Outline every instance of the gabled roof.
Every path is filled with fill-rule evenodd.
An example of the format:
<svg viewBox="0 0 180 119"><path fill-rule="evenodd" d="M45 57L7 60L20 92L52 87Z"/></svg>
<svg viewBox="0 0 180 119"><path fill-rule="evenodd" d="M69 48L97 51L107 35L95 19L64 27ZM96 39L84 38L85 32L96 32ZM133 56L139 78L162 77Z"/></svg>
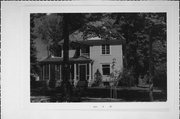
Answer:
<svg viewBox="0 0 180 119"><path fill-rule="evenodd" d="M93 61L93 60L84 56L80 56L76 58L69 58L69 62L72 63L88 63ZM63 58L61 57L47 57L47 58L39 62L42 63L63 63Z"/></svg>
<svg viewBox="0 0 180 119"><path fill-rule="evenodd" d="M125 38L121 35L118 39L106 39L98 37L92 37L85 39L82 38L82 36L80 36L77 38L71 37L70 36L69 41L70 47L72 44L79 45L77 44L81 45L85 45L94 46L106 44L113 45L119 45L123 44L123 42ZM63 45L64 41L65 40L62 40L58 43L61 45Z"/></svg>

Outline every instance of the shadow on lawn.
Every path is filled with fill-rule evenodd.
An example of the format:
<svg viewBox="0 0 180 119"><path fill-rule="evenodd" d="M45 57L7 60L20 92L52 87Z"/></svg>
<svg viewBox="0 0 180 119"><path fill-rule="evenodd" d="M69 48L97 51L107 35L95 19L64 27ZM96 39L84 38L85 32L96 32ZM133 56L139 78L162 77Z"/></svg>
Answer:
<svg viewBox="0 0 180 119"><path fill-rule="evenodd" d="M121 99L126 102L131 102L135 101L139 102L143 101L144 102L149 102L149 91L144 89L144 90L133 89L129 88L122 88L118 90L117 91L117 99ZM109 98L110 96L110 89L108 88L89 88L87 91L86 96L90 97L94 97L99 98L97 97L104 98ZM166 101L167 98L166 93L165 93L161 91L157 91L159 92L155 92L153 93L154 99L154 101Z"/></svg>
<svg viewBox="0 0 180 119"><path fill-rule="evenodd" d="M71 96L68 100L68 102L106 102L106 101L109 102L114 101L109 99L110 97L110 88L90 88L84 89L74 88ZM136 89L126 88L122 88L117 90L117 100L115 101L126 102L149 102L149 93L147 89ZM61 89L48 89L38 88L40 89L35 89L31 90L31 96L33 97L44 96L48 97L46 102L66 102L66 100L62 93ZM154 98L154 102L159 101L166 101L167 99L167 94L161 91L157 91L153 93ZM31 102L37 102L32 99ZM38 100L37 101L38 103Z"/></svg>

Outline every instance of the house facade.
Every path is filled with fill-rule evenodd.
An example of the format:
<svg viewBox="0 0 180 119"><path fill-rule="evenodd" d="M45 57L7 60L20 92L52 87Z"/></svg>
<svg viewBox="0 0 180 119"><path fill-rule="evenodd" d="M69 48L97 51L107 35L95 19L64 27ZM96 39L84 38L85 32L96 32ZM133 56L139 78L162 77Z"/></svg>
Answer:
<svg viewBox="0 0 180 119"><path fill-rule="evenodd" d="M90 39L82 41L71 41L70 44L71 47L69 51L70 74L70 80L75 87L79 81L86 81L88 82L88 86L91 86L96 79L95 78L95 73L99 71L102 77L102 82L111 82L112 80L111 76L110 76L112 72L116 71L121 72L123 68L123 61L122 44L122 40L105 40L98 38L92 38L94 39ZM59 57L51 55L45 59L40 62L41 66L41 80L46 81L47 85L50 85L51 80L57 82L51 87L55 87L61 84L62 78L62 71L63 57L61 52Z"/></svg>

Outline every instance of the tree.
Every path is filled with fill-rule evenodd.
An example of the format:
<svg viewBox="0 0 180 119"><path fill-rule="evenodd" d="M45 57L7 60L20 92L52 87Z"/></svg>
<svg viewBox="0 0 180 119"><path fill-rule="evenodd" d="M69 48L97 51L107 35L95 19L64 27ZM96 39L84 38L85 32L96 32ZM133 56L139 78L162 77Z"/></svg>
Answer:
<svg viewBox="0 0 180 119"><path fill-rule="evenodd" d="M69 15L67 14L63 14L63 36L64 40L63 47L63 59L62 72L63 70L62 76L63 80L62 84L64 91L64 93L66 101L69 101L69 99L71 95L72 90L72 86L71 86L69 77L70 73L69 60Z"/></svg>
<svg viewBox="0 0 180 119"><path fill-rule="evenodd" d="M64 60L65 64L69 67L68 60L68 49L69 35L73 33L78 30L78 31L83 33L83 39L88 39L86 38L97 36L105 40L119 39L123 40L124 67L124 69L131 73L136 80L136 85L138 85L138 76L143 75L149 74L154 77L154 71L158 72L160 69L162 73L166 72L166 13L82 13L84 14L78 13L69 13L67 14L44 14L40 17L36 19L35 32L36 36L42 39L51 47L54 52L58 52L60 50L57 45L59 41L64 40ZM66 81L69 79L68 75L62 80ZM66 73L62 74L69 74L68 67L63 69L67 69Z"/></svg>
<svg viewBox="0 0 180 119"><path fill-rule="evenodd" d="M126 43L124 51L125 57L125 68L129 68L133 67L134 76L138 82L137 78L138 79L139 75L149 74L150 92L150 100L154 100L153 99L152 93L153 89L154 71L157 70L156 66L160 66L166 63L166 14L164 13L133 13L131 14L118 14L116 17L116 23L120 25L118 26L121 27L121 31L126 39ZM155 44L159 46L157 48ZM164 70L167 70L164 66ZM162 82L166 82L166 79Z"/></svg>
<svg viewBox="0 0 180 119"><path fill-rule="evenodd" d="M127 62L124 67L130 68L133 67L135 72L136 71L140 71L136 73L137 78L139 74L146 74L149 69L149 40L146 35L149 35L149 31L152 30L152 35L153 45L152 43L153 53L152 51L154 63L159 64L166 62L166 15L163 13L121 13L113 14L115 13L109 14L103 13L101 14L96 14L91 16L97 17L99 18L88 22L85 26L83 30L84 30L84 34L83 34L85 39L89 37L98 36L104 39L110 40L115 39L123 39L123 54L128 56L125 61L126 62ZM125 39L122 38L123 35Z"/></svg>
<svg viewBox="0 0 180 119"><path fill-rule="evenodd" d="M35 25L34 32L33 32L36 37L39 38L47 45L47 49L51 51L51 53L55 53L53 54L51 55L57 55L58 53L56 52L60 52L61 49L59 47L58 42L62 40L63 39L62 36L62 25L63 25L62 21L63 19L62 14L41 14L37 13L39 14L33 14L38 16L40 16L35 19Z"/></svg>
<svg viewBox="0 0 180 119"><path fill-rule="evenodd" d="M30 73L34 75L36 75L40 72L39 71L37 63L37 55L36 57L37 53L36 55L37 51L35 45L35 41L34 41L36 38L37 37L33 34L35 25L34 20L39 16L37 16L33 14L31 14L30 19L30 27L31 25L30 34Z"/></svg>
<svg viewBox="0 0 180 119"><path fill-rule="evenodd" d="M165 18L164 14L148 14L147 16L146 14L147 23L147 27L148 25L147 31L149 34L149 77L150 89L149 93L150 99L150 101L153 101L153 89L154 71L155 67L154 62L153 55L152 51L153 53L153 43L156 39L156 41L159 40L162 42L167 42L163 40L166 40L166 27ZM164 17L162 20L162 16ZM160 39L158 38L159 36L160 38ZM162 32L159 32L160 31ZM165 39L162 39L163 38Z"/></svg>
<svg viewBox="0 0 180 119"><path fill-rule="evenodd" d="M59 48L58 43L63 40L64 41L63 46L63 59L62 74L63 80L62 84L64 92L65 100L68 101L70 99L72 91L72 86L70 82L69 76L70 72L69 65L69 35L83 26L85 21L84 17L85 18L84 14L77 14L69 13L65 13L63 14L47 14L43 15L39 18L38 18L36 22L36 26L34 34L36 34L36 36L40 38L47 44L48 44L48 49L51 49L51 52L53 52L56 54L62 48Z"/></svg>
<svg viewBox="0 0 180 119"><path fill-rule="evenodd" d="M90 37L97 37L97 36L105 40L119 39L123 39L123 38L120 32L119 33L119 28L115 23L115 21L112 17L111 19L111 14L104 13L100 13L98 14L92 14L88 23L85 25L83 31L84 29L83 35L84 39L86 39ZM94 18L94 17L97 18L95 17L99 18L97 19L92 20L91 17Z"/></svg>
<svg viewBox="0 0 180 119"><path fill-rule="evenodd" d="M90 33L89 37L94 36L98 36L104 39L112 40L113 39L123 39L123 43L124 65L124 70L129 70L135 79L136 81L136 85L138 85L138 79L140 75L149 75L150 90L151 96L150 95L151 100L153 99L151 94L152 94L154 76L154 72L156 72L160 69L161 65L166 66L166 53L166 14L164 13L114 13L110 14L99 14L100 18L96 20L87 24L84 34L87 38ZM163 81L160 83L166 82L166 78L160 81ZM166 72L166 67L164 67L163 72ZM166 73L161 74L166 76ZM125 39L121 38L122 35Z"/></svg>

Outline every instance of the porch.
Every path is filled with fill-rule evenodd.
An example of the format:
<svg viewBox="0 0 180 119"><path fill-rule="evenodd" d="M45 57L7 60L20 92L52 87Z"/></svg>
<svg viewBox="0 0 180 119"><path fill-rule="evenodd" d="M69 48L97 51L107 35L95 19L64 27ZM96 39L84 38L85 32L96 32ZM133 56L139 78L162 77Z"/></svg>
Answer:
<svg viewBox="0 0 180 119"><path fill-rule="evenodd" d="M62 72L63 58L57 57L50 57L42 61L41 62L41 74L40 78L42 81L46 81L46 85L51 88L54 88L60 86L62 81ZM81 56L77 58L71 58L69 59L70 75L70 80L71 84L75 86L75 88L79 80L80 81L87 81L89 84L89 80L90 82L92 78L93 79L92 73L93 67L92 69L93 61L91 59L83 56Z"/></svg>

